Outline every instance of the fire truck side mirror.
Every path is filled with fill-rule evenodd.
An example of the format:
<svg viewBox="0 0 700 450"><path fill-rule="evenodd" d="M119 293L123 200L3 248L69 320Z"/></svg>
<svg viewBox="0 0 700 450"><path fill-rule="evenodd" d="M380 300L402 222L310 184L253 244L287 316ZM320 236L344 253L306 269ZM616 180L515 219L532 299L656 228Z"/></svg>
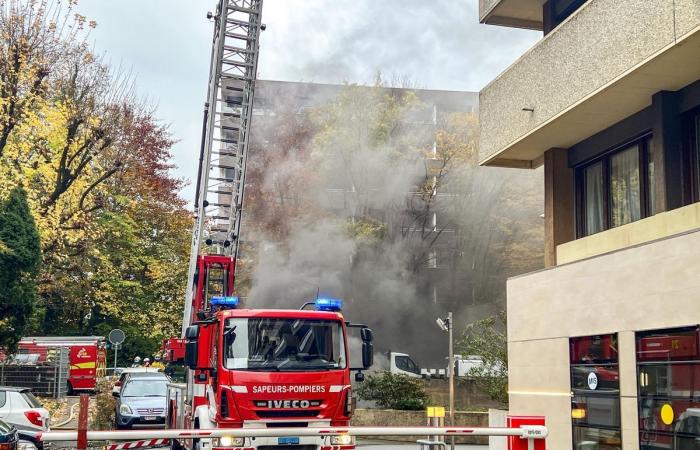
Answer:
<svg viewBox="0 0 700 450"><path fill-rule="evenodd" d="M373 363L373 345L371 341L364 341L362 345L362 361L364 369L367 369L371 367Z"/></svg>
<svg viewBox="0 0 700 450"><path fill-rule="evenodd" d="M371 342L373 339L373 333L371 329L364 326L361 330L361 338L363 342Z"/></svg>
<svg viewBox="0 0 700 450"><path fill-rule="evenodd" d="M198 356L198 345L199 327L195 325L187 327L185 335L186 339L185 358L185 362L186 366L193 370L197 368Z"/></svg>

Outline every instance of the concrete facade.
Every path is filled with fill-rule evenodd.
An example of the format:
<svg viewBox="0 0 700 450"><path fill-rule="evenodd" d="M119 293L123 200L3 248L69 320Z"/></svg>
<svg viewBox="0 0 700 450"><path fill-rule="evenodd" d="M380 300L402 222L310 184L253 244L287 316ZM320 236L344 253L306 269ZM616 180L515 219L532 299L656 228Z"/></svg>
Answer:
<svg viewBox="0 0 700 450"><path fill-rule="evenodd" d="M553 147L565 148L650 105L652 94L660 90L676 90L695 80L692 76L700 67L700 59L692 57L700 52L700 2L693 0L591 0L545 37L480 92L480 160L482 164L524 167L538 166L545 151Z"/></svg>
<svg viewBox="0 0 700 450"><path fill-rule="evenodd" d="M546 447L559 450L599 448L623 450L677 448L678 421L666 422L647 401L653 395L670 405L681 397L680 415L695 407L696 386L678 388L687 380L670 374L665 382L650 385L645 367L651 358L641 350L648 332L673 335L667 329L690 327L700 336L700 75L700 0L591 0L575 3L564 0L527 3L533 16L539 8L576 6L559 22L544 25L545 37L480 92L480 164L525 168L545 165L545 269L512 278L507 283L509 383L509 414L545 416L550 432ZM511 2L482 0L481 22L504 25L523 18L523 12L508 8ZM610 360L615 379L603 394L578 377L596 372ZM574 338L601 339L601 335L614 335L604 347L618 358L578 352ZM613 175L613 161L628 150L632 156L631 177ZM619 199L625 196L626 206L638 206L638 214L616 223L610 218L624 210ZM582 428L608 428L615 440L583 433ZM663 353L668 372L680 359L666 346ZM606 395L609 400L590 415L595 395ZM700 353L696 349L683 364L695 365ZM593 168L600 168L600 179L586 178ZM700 434L692 432L685 442L695 445ZM663 438L674 433L673 443L656 440L656 433ZM494 15L514 12L511 18L491 20ZM601 220L598 227L589 225L587 220ZM637 375L648 380L638 386ZM660 422L672 427L661 430Z"/></svg>
<svg viewBox="0 0 700 450"><path fill-rule="evenodd" d="M700 261L700 228L691 232L626 249L571 264L567 264L511 279L508 283L508 323L510 414L545 415L551 431L547 447L562 449L571 448L569 338L606 333L619 333L621 411L623 435L623 449L638 449L636 369L634 331L694 325L700 322Z"/></svg>

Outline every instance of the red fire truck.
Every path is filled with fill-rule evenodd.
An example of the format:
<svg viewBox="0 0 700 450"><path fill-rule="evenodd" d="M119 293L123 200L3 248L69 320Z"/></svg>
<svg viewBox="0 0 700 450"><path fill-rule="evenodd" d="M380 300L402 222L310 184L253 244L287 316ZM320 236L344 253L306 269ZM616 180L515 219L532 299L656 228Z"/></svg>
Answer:
<svg viewBox="0 0 700 450"><path fill-rule="evenodd" d="M44 362L59 348L69 348L69 373L67 383L69 396L78 391L95 391L97 386L97 378L105 375L106 367L106 361L105 338L100 336L77 336L55 337L25 337L18 344L18 354L33 354L38 355L37 362Z"/></svg>
<svg viewBox="0 0 700 450"><path fill-rule="evenodd" d="M185 384L171 383L168 392L168 426L175 428L210 428L339 426L348 425L352 411L350 371L357 369L356 380L363 379L362 370L371 366L373 351L371 330L365 326L346 322L340 312L341 302L335 299L317 299L298 310L266 310L238 309L239 300L234 295L234 272L239 252L248 147L251 130L260 33L265 27L262 21L262 0L219 0L216 14L210 14L215 26L195 200L195 216L188 272L182 335L163 344L169 364L182 358L188 367ZM269 446L311 446L315 448L354 447L350 435L315 437L191 439L173 443L173 447L206 448L253 448ZM359 328L362 345L362 366L351 370L347 332L350 327Z"/></svg>
<svg viewBox="0 0 700 450"><path fill-rule="evenodd" d="M337 299L320 298L306 304L299 310L274 310L238 309L239 298L231 296L215 296L207 299L206 293L211 283L205 270L202 283L197 286L195 298L204 300L204 304L195 304L193 311L197 318L185 331L185 362L189 369L188 383L181 385L171 384L168 396L168 425L172 428L192 428L196 429L291 426L348 426L352 414L351 371L356 370L355 380L362 381L363 375L361 371L371 366L373 356L372 333L367 326L346 322L341 313L342 302ZM173 443L175 447L208 448L214 447L255 448L262 446L311 445L317 448L354 448L354 441L348 436L321 437L290 437L281 438L227 438ZM362 367L351 368L348 341L348 328L359 328L362 345Z"/></svg>

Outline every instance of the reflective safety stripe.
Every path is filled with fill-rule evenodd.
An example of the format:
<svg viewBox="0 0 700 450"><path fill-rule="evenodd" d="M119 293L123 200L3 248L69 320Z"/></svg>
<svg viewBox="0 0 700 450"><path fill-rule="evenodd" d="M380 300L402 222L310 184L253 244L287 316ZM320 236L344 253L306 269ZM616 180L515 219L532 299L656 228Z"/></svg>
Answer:
<svg viewBox="0 0 700 450"><path fill-rule="evenodd" d="M247 386L241 385L233 385L235 386L231 386L232 391L236 393L240 393L244 394L249 392L248 391Z"/></svg>
<svg viewBox="0 0 700 450"><path fill-rule="evenodd" d="M329 392L333 393L334 392L341 392L344 388L348 386L349 385L331 385L329 391Z"/></svg>
<svg viewBox="0 0 700 450"><path fill-rule="evenodd" d="M91 362L86 362L74 364L70 364L70 368L73 369L80 369L95 368L96 366L95 360Z"/></svg>

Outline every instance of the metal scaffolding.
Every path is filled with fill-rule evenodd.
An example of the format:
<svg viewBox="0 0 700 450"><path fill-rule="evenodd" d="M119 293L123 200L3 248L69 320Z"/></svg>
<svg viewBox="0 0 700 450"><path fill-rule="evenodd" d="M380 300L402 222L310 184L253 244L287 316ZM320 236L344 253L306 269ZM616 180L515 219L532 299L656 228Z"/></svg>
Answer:
<svg viewBox="0 0 700 450"><path fill-rule="evenodd" d="M195 200L195 219L190 254L187 296L182 330L183 334L190 323L194 288L192 284L197 266L197 258L204 246L208 247L207 253L222 254L236 258L239 251L239 242L247 157L258 59L260 33L264 27L261 21L263 0L220 0L214 18L215 26L210 68L208 97L204 112L203 133Z"/></svg>

